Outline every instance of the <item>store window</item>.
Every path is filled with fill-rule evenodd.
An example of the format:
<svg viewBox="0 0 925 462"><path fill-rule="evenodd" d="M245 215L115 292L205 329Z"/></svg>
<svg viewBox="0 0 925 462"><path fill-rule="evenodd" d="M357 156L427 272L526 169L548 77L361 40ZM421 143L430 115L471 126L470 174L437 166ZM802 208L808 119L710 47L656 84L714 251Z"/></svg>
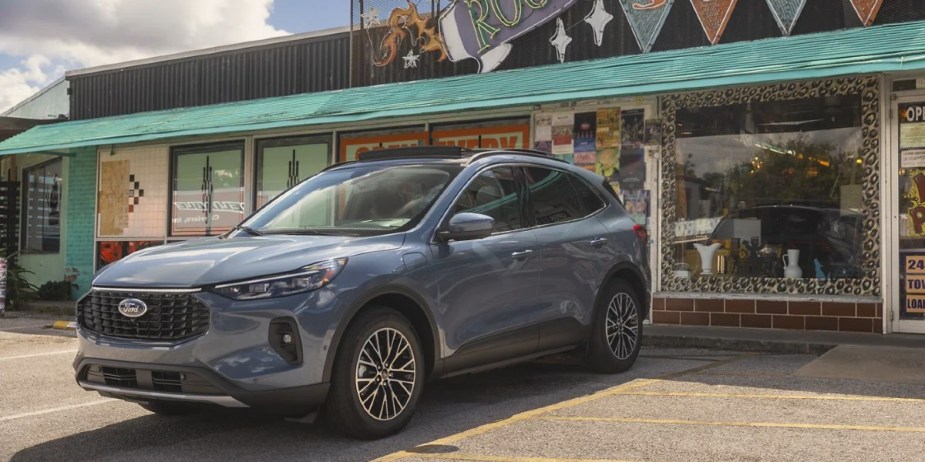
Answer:
<svg viewBox="0 0 925 462"><path fill-rule="evenodd" d="M257 144L257 166L256 170L257 180L255 208L259 208L278 195L301 181L313 175L329 165L330 159L330 137L312 137L310 138L293 138L260 140Z"/></svg>
<svg viewBox="0 0 925 462"><path fill-rule="evenodd" d="M172 151L171 205L171 236L205 236L221 234L228 231L244 218L243 142L226 144L175 148Z"/></svg>
<svg viewBox="0 0 925 462"><path fill-rule="evenodd" d="M877 158L875 132L864 125L876 122L876 98L861 93L877 90L857 84L828 88L817 84L814 90L781 86L779 94L757 92L728 93L728 102L712 93L687 96L687 102L711 104L680 104L672 114L674 156L665 166L667 176L674 178L674 188L665 192L666 224L664 245L670 246L666 285L674 288L745 292L840 293L855 287L855 293L872 292L876 261L865 241L876 235L878 220L868 212L879 185L871 174L870 161Z"/></svg>
<svg viewBox="0 0 925 462"><path fill-rule="evenodd" d="M24 251L54 253L58 252L60 248L60 221L61 217L62 171L63 163L61 159L55 159L35 166L23 169L24 190L23 195L23 221L22 246Z"/></svg>

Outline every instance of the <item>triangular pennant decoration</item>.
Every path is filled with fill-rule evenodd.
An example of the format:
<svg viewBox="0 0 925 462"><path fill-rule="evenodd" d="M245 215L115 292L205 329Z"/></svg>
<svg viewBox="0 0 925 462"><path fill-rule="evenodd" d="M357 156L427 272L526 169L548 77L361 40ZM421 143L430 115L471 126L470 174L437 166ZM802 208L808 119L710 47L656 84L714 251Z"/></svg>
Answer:
<svg viewBox="0 0 925 462"><path fill-rule="evenodd" d="M768 5L780 29L785 36L789 36L806 3L806 0L767 0Z"/></svg>
<svg viewBox="0 0 925 462"><path fill-rule="evenodd" d="M639 46L643 53L649 52L658 36L672 6L674 0L619 0Z"/></svg>
<svg viewBox="0 0 925 462"><path fill-rule="evenodd" d="M850 0L852 5L865 27L871 25L875 20L881 6L883 0Z"/></svg>
<svg viewBox="0 0 925 462"><path fill-rule="evenodd" d="M691 3L711 44L718 43L727 25L731 15L736 5L737 0L691 0Z"/></svg>

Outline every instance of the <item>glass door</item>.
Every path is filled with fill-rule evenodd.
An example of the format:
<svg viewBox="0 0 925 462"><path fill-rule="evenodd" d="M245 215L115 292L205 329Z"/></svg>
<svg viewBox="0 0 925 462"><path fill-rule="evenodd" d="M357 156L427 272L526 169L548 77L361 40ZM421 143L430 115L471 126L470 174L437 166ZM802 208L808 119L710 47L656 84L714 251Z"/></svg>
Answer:
<svg viewBox="0 0 925 462"><path fill-rule="evenodd" d="M925 333L925 96L912 96L895 99L892 108L893 113L891 158L886 168L892 184L888 190L892 197L888 209L892 230L888 233L892 238L892 245L887 246L888 265L885 277L890 278L892 289L887 293L892 299L890 316L893 332Z"/></svg>

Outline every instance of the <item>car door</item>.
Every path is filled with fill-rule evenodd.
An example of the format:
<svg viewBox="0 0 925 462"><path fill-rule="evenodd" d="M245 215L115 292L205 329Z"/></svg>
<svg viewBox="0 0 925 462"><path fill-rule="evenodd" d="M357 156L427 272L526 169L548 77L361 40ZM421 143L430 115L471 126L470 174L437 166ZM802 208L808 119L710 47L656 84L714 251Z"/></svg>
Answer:
<svg viewBox="0 0 925 462"><path fill-rule="evenodd" d="M612 247L608 245L608 231L594 215L605 206L604 201L578 177L566 171L537 166L524 167L529 206L537 235L542 267L539 284L543 291L539 293L541 329L540 348L545 350L573 344L586 339L593 312L596 294L609 262L613 261Z"/></svg>
<svg viewBox="0 0 925 462"><path fill-rule="evenodd" d="M447 214L447 219L457 213L468 212L484 214L495 219L494 232L489 236L481 239L435 243L432 248L435 263L432 278L437 286L439 315L443 318L445 342L449 354L445 364L448 371L464 369L533 353L538 341L535 296L539 271L535 231L524 227L524 207L522 183L512 167L495 167L481 172L470 182Z"/></svg>

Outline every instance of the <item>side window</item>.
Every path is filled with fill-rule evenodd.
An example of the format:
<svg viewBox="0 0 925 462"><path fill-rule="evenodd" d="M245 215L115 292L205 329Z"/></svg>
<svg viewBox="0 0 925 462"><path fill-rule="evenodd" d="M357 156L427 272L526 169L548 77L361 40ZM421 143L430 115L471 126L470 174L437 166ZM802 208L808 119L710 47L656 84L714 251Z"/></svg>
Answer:
<svg viewBox="0 0 925 462"><path fill-rule="evenodd" d="M567 173L555 170L539 167L525 167L526 180L531 198L534 217L537 225L543 225L571 221L582 217L586 215L582 208L582 203L571 183Z"/></svg>
<svg viewBox="0 0 925 462"><path fill-rule="evenodd" d="M605 207L606 205L598 195L581 179L574 175L569 175L572 185L576 191L579 201L582 205L584 211L584 215L590 215Z"/></svg>
<svg viewBox="0 0 925 462"><path fill-rule="evenodd" d="M465 212L479 213L490 216L495 220L494 231L499 232L515 230L524 227L519 198L517 192L517 184L514 178L512 169L508 167L502 167L489 170L480 174L469 185L463 192L452 210L453 214Z"/></svg>

